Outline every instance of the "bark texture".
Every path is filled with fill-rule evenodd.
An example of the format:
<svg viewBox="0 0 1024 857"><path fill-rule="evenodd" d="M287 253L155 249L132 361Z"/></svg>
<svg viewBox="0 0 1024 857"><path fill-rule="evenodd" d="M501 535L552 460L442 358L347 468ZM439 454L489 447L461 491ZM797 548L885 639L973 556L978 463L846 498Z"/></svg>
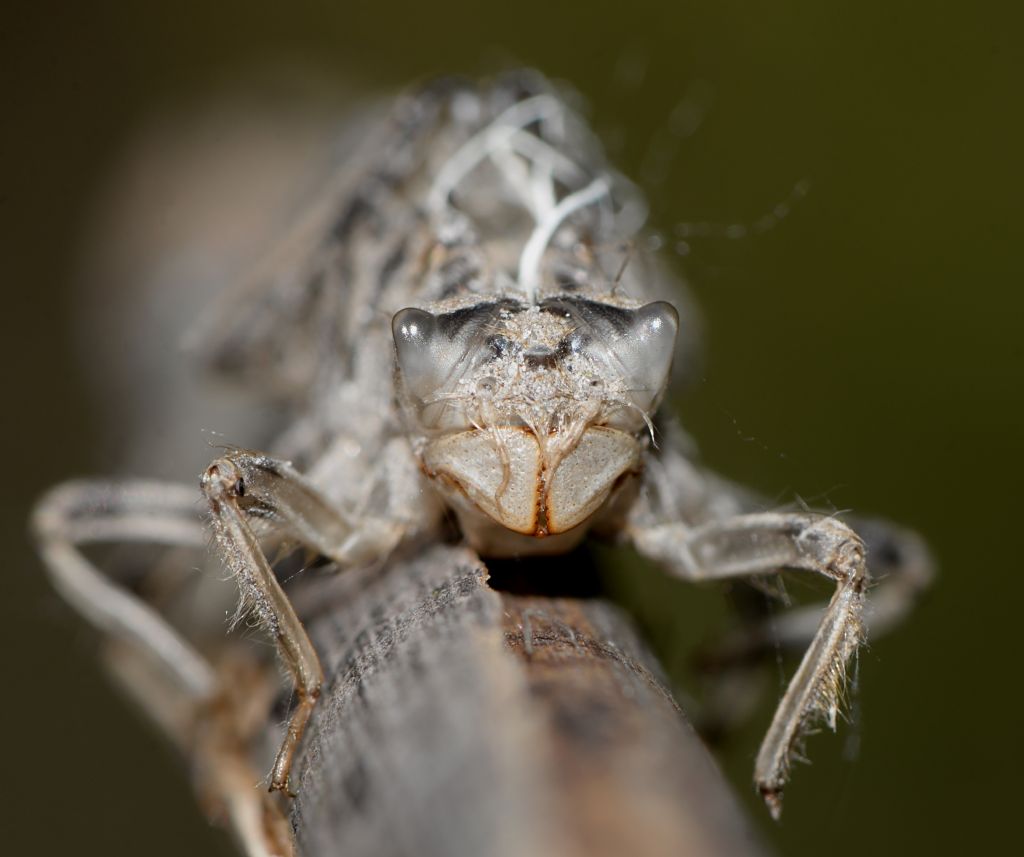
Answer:
<svg viewBox="0 0 1024 857"><path fill-rule="evenodd" d="M495 591L476 555L458 547L436 546L376 574L341 576L320 599L321 612L307 621L328 678L296 770L299 787L291 815L301 855L305 857L399 857L533 857L762 854L717 769L674 702L652 658L621 611L601 599Z"/></svg>

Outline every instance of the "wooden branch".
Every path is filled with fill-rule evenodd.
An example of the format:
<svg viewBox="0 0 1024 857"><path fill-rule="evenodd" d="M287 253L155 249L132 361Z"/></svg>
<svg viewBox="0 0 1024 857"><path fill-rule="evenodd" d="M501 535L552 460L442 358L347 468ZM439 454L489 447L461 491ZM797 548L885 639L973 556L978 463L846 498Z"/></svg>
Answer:
<svg viewBox="0 0 1024 857"><path fill-rule="evenodd" d="M671 855L745 855L762 853L715 766L666 689L657 666L620 610L601 600L495 591L475 555L461 548L438 546L372 575L339 575L328 597L318 594L319 615L307 621L328 679L297 770L299 790L291 816L303 857L415 855L419 857L581 857Z"/></svg>

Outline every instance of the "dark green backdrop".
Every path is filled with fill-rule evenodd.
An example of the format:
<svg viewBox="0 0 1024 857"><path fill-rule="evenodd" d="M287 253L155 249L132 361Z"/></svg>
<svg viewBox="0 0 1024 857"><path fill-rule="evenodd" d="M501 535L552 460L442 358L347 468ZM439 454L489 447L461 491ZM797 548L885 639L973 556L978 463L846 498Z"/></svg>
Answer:
<svg viewBox="0 0 1024 857"><path fill-rule="evenodd" d="M29 500L51 482L101 467L99 424L71 346L73 255L92 199L133 126L162 105L203 97L211 88L300 64L349 91L387 91L429 74L531 64L580 88L622 171L639 179L653 204L653 226L669 234L678 221L752 222L786 197L796 180L810 179L810 193L777 228L745 240L694 238L679 268L687 273L706 315L708 362L681 412L711 465L773 497L803 496L908 522L928 536L942 567L933 595L900 633L874 642L861 660L860 754L844 761L842 739L813 739L813 766L798 768L782 825L773 827L747 788L752 758L768 709L724 756L728 772L781 854L991 853L1015 832L1020 792L1019 617L1024 593L1018 517L1024 291L1020 20L1010 20L1012 4L651 2L570 4L458 2L97 3L5 3L0 26L3 101L0 201L3 291L4 445L3 704L4 854L224 854L226 845L196 816L182 775L163 745L106 687L92 661L89 637L47 588L23 533ZM636 568L619 572L619 590L637 607L670 667L686 664L685 629L719 601ZM672 110L697 80L710 108L695 135L672 145Z"/></svg>

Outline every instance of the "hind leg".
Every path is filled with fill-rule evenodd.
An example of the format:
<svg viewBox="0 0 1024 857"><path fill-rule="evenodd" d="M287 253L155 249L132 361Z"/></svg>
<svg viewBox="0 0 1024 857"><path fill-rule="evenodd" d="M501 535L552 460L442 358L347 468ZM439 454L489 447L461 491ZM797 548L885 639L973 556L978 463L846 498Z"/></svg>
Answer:
<svg viewBox="0 0 1024 857"><path fill-rule="evenodd" d="M206 532L193 487L142 480L68 482L53 489L37 504L32 517L32 529L51 580L62 596L104 635L103 658L113 677L192 763L196 771L196 787L211 818L229 827L250 857L291 857L294 851L287 819L265 791L255 787L261 778L248 760L247 743L254 733L243 714L243 706L270 705L276 682L263 679L263 697L254 692L257 682L249 681L244 693L235 692L242 671L212 664L152 606L129 590L127 581L101 571L82 551L86 545L101 543L152 543L174 548L206 548Z"/></svg>

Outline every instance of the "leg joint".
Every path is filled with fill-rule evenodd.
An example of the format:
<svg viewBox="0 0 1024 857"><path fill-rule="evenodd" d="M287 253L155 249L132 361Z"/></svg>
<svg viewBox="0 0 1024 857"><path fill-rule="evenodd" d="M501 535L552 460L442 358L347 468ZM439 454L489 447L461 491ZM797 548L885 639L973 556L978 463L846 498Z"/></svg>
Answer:
<svg viewBox="0 0 1024 857"><path fill-rule="evenodd" d="M246 487L244 478L240 468L235 462L228 458L219 458L209 465L200 477L200 486L203 493L212 503L245 496Z"/></svg>
<svg viewBox="0 0 1024 857"><path fill-rule="evenodd" d="M865 546L859 536L847 525L831 517L821 517L813 520L797 538L801 551L837 581L851 585L859 593L867 587L868 574L865 558Z"/></svg>

